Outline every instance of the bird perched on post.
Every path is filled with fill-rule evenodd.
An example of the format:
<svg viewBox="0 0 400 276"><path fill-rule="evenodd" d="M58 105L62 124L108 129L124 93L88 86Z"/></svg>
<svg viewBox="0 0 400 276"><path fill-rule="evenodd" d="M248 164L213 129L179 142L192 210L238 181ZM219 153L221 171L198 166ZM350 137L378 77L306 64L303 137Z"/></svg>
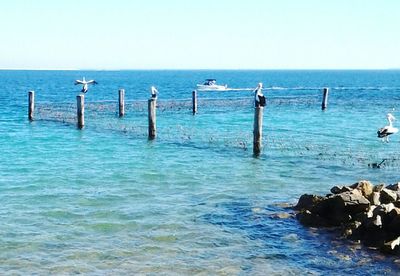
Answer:
<svg viewBox="0 0 400 276"><path fill-rule="evenodd" d="M158 90L153 86L152 85L150 89L151 93L151 98L156 99L157 99L157 96Z"/></svg>
<svg viewBox="0 0 400 276"><path fill-rule="evenodd" d="M91 84L98 84L95 80L91 80L87 81L86 82L85 77L83 77L83 80L76 80L74 84L77 85L79 84L83 85L81 92L86 93L88 90L88 85Z"/></svg>
<svg viewBox="0 0 400 276"><path fill-rule="evenodd" d="M387 119L389 123L389 125L385 126L377 131L378 138L383 138L384 141L389 142L389 135L397 133L399 131L398 128L393 127L393 122L395 119L395 117L390 113L387 114Z"/></svg>
<svg viewBox="0 0 400 276"><path fill-rule="evenodd" d="M265 97L262 92L263 84L261 83L259 83L257 87L254 91L255 97L255 107L262 107L266 105Z"/></svg>

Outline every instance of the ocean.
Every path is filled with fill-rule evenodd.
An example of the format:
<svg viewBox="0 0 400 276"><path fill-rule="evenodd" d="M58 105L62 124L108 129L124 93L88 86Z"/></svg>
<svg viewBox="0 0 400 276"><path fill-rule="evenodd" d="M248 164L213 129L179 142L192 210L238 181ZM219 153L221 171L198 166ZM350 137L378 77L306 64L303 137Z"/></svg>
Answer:
<svg viewBox="0 0 400 276"><path fill-rule="evenodd" d="M0 77L0 274L73 274L220 275L289 275L300 274L323 275L356 275L397 274L400 264L396 258L342 239L337 231L304 227L288 214L287 206L295 203L303 193L327 194L332 186L352 184L363 179L378 183L392 184L400 180L400 134L391 135L389 144L382 142L376 135L377 129L387 124L386 114L390 112L400 118L400 70L365 71L315 70L243 70L73 71L3 71ZM267 101L264 114L262 154L256 159L252 152L252 138L254 112L252 91L260 81L264 84ZM81 88L73 85L75 79L96 79L98 85L90 87L85 97L85 129L76 128L76 96ZM157 137L152 142L147 139L147 102L152 84L158 88ZM191 93L205 78L216 78L219 83L235 89L224 92L198 92L198 113L192 116ZM27 112L29 90L35 90L35 121L29 122ZM125 88L126 116L118 118L118 91ZM321 111L322 91L325 86L330 88L327 110ZM377 169L368 165L383 162L384 167Z"/></svg>

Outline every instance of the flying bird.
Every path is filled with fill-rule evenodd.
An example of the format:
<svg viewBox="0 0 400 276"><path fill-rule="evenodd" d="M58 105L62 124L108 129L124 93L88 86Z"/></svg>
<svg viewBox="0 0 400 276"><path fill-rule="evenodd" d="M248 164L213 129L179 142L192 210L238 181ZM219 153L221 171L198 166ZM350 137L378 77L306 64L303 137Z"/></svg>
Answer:
<svg viewBox="0 0 400 276"><path fill-rule="evenodd" d="M389 142L389 135L391 135L396 133L399 131L398 128L393 127L393 122L395 119L395 117L390 113L387 114L387 119L389 123L388 125L381 128L377 131L378 137L379 138L384 138L382 139L386 142Z"/></svg>
<svg viewBox="0 0 400 276"><path fill-rule="evenodd" d="M81 84L82 86L82 88L81 92L86 93L88 90L88 85L91 84L98 84L95 80L91 80L87 81L86 82L85 77L83 77L83 80L76 80L74 84L76 85Z"/></svg>

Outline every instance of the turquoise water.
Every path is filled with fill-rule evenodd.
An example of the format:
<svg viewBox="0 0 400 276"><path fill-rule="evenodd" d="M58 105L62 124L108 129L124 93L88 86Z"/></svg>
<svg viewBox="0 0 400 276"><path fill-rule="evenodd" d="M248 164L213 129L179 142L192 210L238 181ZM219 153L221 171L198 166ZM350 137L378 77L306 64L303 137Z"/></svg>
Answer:
<svg viewBox="0 0 400 276"><path fill-rule="evenodd" d="M400 71L63 71L0 71L0 229L0 274L121 274L126 273L149 274L219 275L314 274L395 274L400 267L396 259L339 239L332 231L305 228L292 218L278 218L287 211L285 203L295 203L302 193L327 193L332 185L349 184L361 179L388 184L400 181L400 136L392 135L390 143L382 143L376 136L376 130L386 124L386 112L392 112L396 117L400 98ZM191 115L191 92L196 84L209 76L234 88L254 88L260 81L264 83L268 103L264 113L264 150L259 159L252 156L252 136L253 112L251 91L199 92L199 114ZM100 84L90 88L86 98L86 128L78 131L75 124L75 98L78 88L73 85L73 80L83 77L96 79ZM157 140L147 141L147 100L150 85L156 85L160 92L157 113ZM30 89L36 91L35 122L27 121L27 93ZM118 119L116 102L119 88L126 89L126 116ZM321 112L322 87L331 87L328 110ZM387 159L383 169L371 169L368 164Z"/></svg>

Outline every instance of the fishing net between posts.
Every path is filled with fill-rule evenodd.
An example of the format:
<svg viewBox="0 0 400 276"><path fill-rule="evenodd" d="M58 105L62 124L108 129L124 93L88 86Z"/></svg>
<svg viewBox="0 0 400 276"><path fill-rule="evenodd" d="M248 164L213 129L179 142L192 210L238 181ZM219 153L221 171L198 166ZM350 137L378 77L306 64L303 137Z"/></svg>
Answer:
<svg viewBox="0 0 400 276"><path fill-rule="evenodd" d="M252 152L253 126L253 97L222 99L198 98L199 113L192 117L192 99L174 100L157 100L157 139L165 143L172 143L197 148L223 152L235 150L237 154L244 151ZM335 161L338 165L353 166L389 167L400 167L400 154L381 152L382 143L375 141L379 147L370 147L366 149L362 141L346 135L327 133L311 133L304 129L296 129L276 127L273 121L267 121L265 112L264 119L263 151L266 156L274 155L331 162ZM131 138L146 139L148 134L147 108L147 101L125 101L125 111L126 115L122 118L118 118L118 103L114 101L86 102L85 107L85 127L93 131L115 135L125 135ZM76 127L76 103L43 103L36 103L35 120L45 122L60 123ZM272 108L279 113L279 109L292 109L303 112L319 110L321 99L314 94L301 97L288 96L268 98L266 110Z"/></svg>

